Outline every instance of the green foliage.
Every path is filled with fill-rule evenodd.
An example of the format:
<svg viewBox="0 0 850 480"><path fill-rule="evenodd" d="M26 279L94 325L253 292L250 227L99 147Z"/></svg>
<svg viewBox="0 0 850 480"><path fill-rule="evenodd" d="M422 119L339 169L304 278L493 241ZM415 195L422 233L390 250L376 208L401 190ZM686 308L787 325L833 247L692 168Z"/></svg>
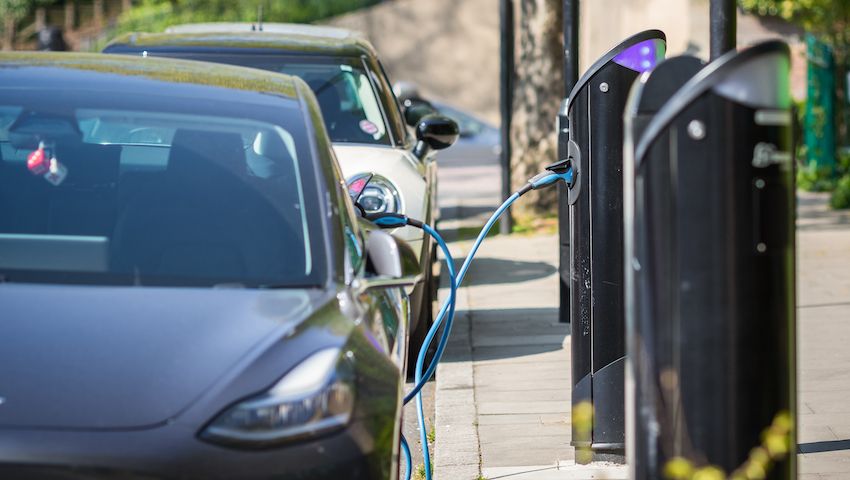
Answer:
<svg viewBox="0 0 850 480"><path fill-rule="evenodd" d="M739 4L746 13L751 13L763 16L779 16L789 21L800 25L809 32L818 33L824 36L826 42L835 46L847 44L849 33L846 28L850 22L850 0L739 0Z"/></svg>
<svg viewBox="0 0 850 480"><path fill-rule="evenodd" d="M426 479L426 472L424 464L419 464L416 468L413 476L414 480L422 480ZM433 462L429 462L432 477L434 470L434 466Z"/></svg>
<svg viewBox="0 0 850 480"><path fill-rule="evenodd" d="M258 5L263 4L263 22L274 22L308 23L344 13L377 3L380 0L288 0L284 1L252 0L143 0L142 4L121 15L114 34L117 35L133 31L150 32L160 32L169 26L178 24L208 22L253 22L257 20Z"/></svg>
<svg viewBox="0 0 850 480"><path fill-rule="evenodd" d="M850 174L846 174L839 179L836 187L830 199L830 206L834 209L845 209L850 208Z"/></svg>
<svg viewBox="0 0 850 480"><path fill-rule="evenodd" d="M20 20L28 14L30 10L32 1L26 0L0 0L0 11L4 18L12 17L16 20Z"/></svg>
<svg viewBox="0 0 850 480"><path fill-rule="evenodd" d="M845 100L849 94L845 90L845 77L850 59L850 10L850 0L737 0L744 12L762 16L777 16L802 27L822 42L832 47L835 61L835 92L838 100L834 103L835 136L839 144L847 142L847 136L840 134L850 129L846 124L845 109ZM822 131L826 122L826 114L822 107L813 105L814 123L808 126L817 134L818 130ZM807 179L803 178L803 185Z"/></svg>
<svg viewBox="0 0 850 480"><path fill-rule="evenodd" d="M836 166L836 176L838 179L835 183L835 187L832 195L830 199L830 206L834 209L845 209L850 208L850 152L845 150L839 157Z"/></svg>
<svg viewBox="0 0 850 480"><path fill-rule="evenodd" d="M816 192L821 192L832 191L835 186L835 181L832 173L829 168L814 169L809 167L800 167L797 172L797 188L807 191Z"/></svg>
<svg viewBox="0 0 850 480"><path fill-rule="evenodd" d="M4 18L11 18L18 22L37 8L43 5L47 5L53 3L54 0L0 0L0 14ZM4 27L2 23L0 23L0 27Z"/></svg>

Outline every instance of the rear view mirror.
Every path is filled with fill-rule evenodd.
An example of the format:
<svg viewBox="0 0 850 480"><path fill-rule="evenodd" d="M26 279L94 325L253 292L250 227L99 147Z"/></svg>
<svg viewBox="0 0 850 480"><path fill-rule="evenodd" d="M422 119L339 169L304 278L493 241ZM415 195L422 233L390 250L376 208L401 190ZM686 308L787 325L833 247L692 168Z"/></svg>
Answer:
<svg viewBox="0 0 850 480"><path fill-rule="evenodd" d="M367 267L374 276L363 279L358 279L353 286L359 294L373 288L390 288L412 286L422 278L422 272L413 250L403 241L385 232L378 230L369 230L367 244Z"/></svg>
<svg viewBox="0 0 850 480"><path fill-rule="evenodd" d="M40 142L47 140L59 140L72 139L81 142L82 134L76 122L62 117L40 115L33 112L29 115L21 115L9 128L9 139L11 146L17 149L35 149L39 147Z"/></svg>

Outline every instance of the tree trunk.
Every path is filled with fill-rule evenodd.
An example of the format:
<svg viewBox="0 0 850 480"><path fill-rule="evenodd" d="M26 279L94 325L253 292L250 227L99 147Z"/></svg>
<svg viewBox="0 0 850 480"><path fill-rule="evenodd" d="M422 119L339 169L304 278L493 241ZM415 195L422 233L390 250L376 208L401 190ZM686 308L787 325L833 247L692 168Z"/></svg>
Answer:
<svg viewBox="0 0 850 480"><path fill-rule="evenodd" d="M76 23L75 20L75 6L74 2L65 2L65 20L64 25L66 33L74 31Z"/></svg>
<svg viewBox="0 0 850 480"><path fill-rule="evenodd" d="M513 91L513 114L511 122L511 157L512 191L518 189L547 165L557 161L557 134L555 124L563 93L562 48L562 0L514 0L520 7L515 9L518 22L518 42L515 48L515 73ZM554 213L557 207L557 192L555 188L530 192L511 207L515 215Z"/></svg>
<svg viewBox="0 0 850 480"><path fill-rule="evenodd" d="M5 18L4 26L3 39L3 43L2 47L3 51L10 51L14 50L14 41L16 33L16 27L17 27L15 18L11 15L10 15Z"/></svg>
<svg viewBox="0 0 850 480"><path fill-rule="evenodd" d="M93 17L94 24L98 29L103 28L104 24L104 4L103 0L94 0L93 4L93 8L94 12Z"/></svg>
<svg viewBox="0 0 850 480"><path fill-rule="evenodd" d="M45 28L46 24L46 9L43 7L36 9L35 22L36 27L35 28L36 32L39 32Z"/></svg>

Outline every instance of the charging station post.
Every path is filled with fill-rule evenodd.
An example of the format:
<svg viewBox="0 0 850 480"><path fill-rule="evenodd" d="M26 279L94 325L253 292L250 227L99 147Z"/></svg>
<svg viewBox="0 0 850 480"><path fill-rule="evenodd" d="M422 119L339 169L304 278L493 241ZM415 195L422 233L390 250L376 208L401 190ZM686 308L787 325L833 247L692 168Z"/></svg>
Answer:
<svg viewBox="0 0 850 480"><path fill-rule="evenodd" d="M576 183L569 192L570 252L570 313L572 337L572 395L573 415L571 444L576 447L576 462L584 464L594 461L625 462L624 397L625 327L624 323L622 161L623 131L622 116L630 86L641 72L648 70L664 57L666 46L664 33L650 29L626 39L597 60L580 79L571 92L566 108L569 122L569 150L576 149L579 159L572 162ZM577 419L576 415L589 410L592 414L592 425Z"/></svg>
<svg viewBox="0 0 850 480"><path fill-rule="evenodd" d="M556 122L558 133L558 160L568 158L569 126L567 111L568 97L578 80L579 66L579 40L580 0L563 0L563 71L564 97L560 106ZM558 188L559 248L559 323L570 323L569 293L570 261L569 191L567 186L559 183Z"/></svg>
<svg viewBox="0 0 850 480"><path fill-rule="evenodd" d="M628 457L632 480L667 478L671 471L684 472L691 479L698 470L709 471L717 478L747 478L796 479L795 250L794 238L795 192L789 85L789 49L784 43L774 41L726 54L701 69L693 60L673 60L663 63L634 86L626 114L626 270L628 326Z"/></svg>

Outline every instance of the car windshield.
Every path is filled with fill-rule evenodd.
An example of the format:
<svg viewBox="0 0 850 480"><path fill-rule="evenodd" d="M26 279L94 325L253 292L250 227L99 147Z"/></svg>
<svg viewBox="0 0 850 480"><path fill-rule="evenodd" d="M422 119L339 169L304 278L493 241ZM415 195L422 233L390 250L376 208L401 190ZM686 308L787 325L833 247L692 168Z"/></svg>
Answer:
<svg viewBox="0 0 850 480"><path fill-rule="evenodd" d="M316 186L304 117L294 101L287 113L278 108L263 117L245 111L264 111L256 106L236 108L222 101L197 111L198 100L169 97L116 95L103 92L0 91L0 281L16 282L180 286L303 286L319 284L317 229L309 219Z"/></svg>
<svg viewBox="0 0 850 480"><path fill-rule="evenodd" d="M272 71L301 77L312 89L317 96L330 137L333 142L342 142L390 145L391 141L386 124L384 115L372 82L360 58L330 57L315 57L249 54L169 53L156 53L155 55L236 65Z"/></svg>

